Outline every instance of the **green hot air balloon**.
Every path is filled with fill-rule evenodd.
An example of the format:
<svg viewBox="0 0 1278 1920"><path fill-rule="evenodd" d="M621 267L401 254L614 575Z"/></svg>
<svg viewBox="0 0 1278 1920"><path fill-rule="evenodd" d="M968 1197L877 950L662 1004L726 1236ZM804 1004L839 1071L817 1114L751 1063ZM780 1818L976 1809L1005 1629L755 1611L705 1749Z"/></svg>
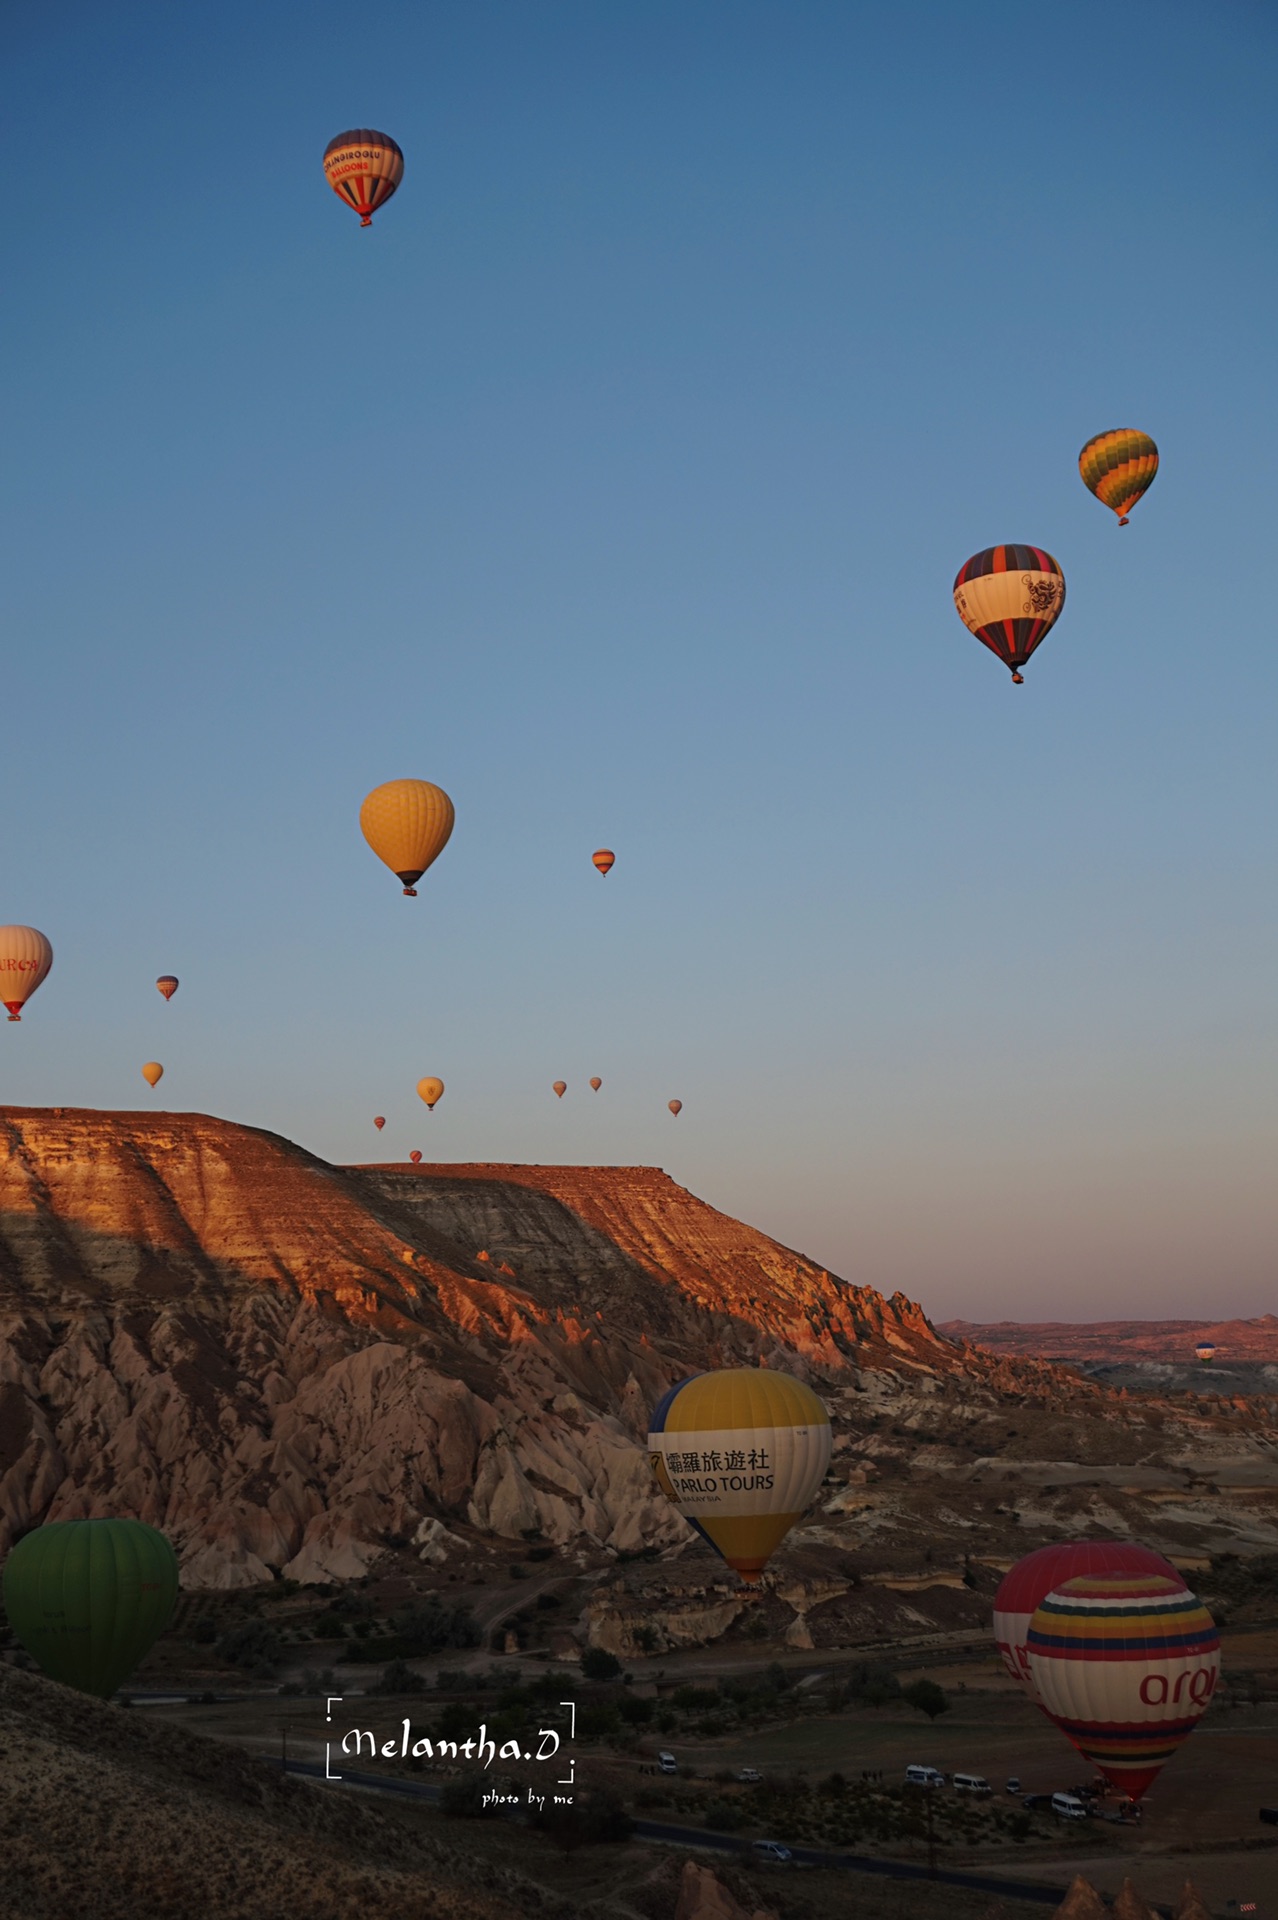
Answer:
<svg viewBox="0 0 1278 1920"><path fill-rule="evenodd" d="M134 1519L91 1519L48 1523L26 1535L10 1552L3 1569L3 1597L11 1628L48 1677L86 1693L109 1698L151 1647L168 1622L178 1590L178 1565L166 1535Z"/></svg>

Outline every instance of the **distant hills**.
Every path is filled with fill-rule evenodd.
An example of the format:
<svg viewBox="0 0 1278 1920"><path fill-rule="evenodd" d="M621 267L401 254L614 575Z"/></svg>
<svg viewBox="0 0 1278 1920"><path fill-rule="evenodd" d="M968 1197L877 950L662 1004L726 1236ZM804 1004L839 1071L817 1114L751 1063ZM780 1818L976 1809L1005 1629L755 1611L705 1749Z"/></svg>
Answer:
<svg viewBox="0 0 1278 1920"><path fill-rule="evenodd" d="M984 1323L954 1320L939 1324L938 1330L951 1340L968 1342L991 1352L1027 1356L1078 1364L1106 1364L1150 1361L1179 1366L1194 1365L1196 1345L1212 1342L1218 1350L1211 1365L1241 1363L1278 1365L1278 1315L1266 1314L1257 1318L1220 1321L1192 1320L1127 1320L1090 1322Z"/></svg>

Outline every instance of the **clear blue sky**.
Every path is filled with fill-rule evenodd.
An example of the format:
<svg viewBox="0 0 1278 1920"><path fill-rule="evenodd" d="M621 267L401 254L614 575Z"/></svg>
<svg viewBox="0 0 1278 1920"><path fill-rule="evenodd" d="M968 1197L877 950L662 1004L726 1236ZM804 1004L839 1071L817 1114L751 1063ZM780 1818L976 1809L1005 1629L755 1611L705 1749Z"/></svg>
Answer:
<svg viewBox="0 0 1278 1920"><path fill-rule="evenodd" d="M1276 1105L1274 457L1278 16L1268 4L922 4L393 0L366 14L322 0L104 6L78 2L8 18L4 251L2 919L44 928L57 960L21 1026L0 1027L6 1101L201 1110L277 1129L327 1156L647 1162L851 1277L971 1318L1256 1313L1274 1305ZM952 577L969 553L1004 539L1048 546L1069 581L1062 619L1016 689L953 612ZM401 774L438 780L457 803L455 838L412 903L366 850L356 822L363 793ZM324 184L322 148L348 125L385 127L406 151L405 185L367 233ZM1115 424L1153 432L1164 468L1125 532L1082 488L1074 463L1083 440ZM433 1117L412 1091L425 1072L449 1087ZM167 1007L152 982L170 968L184 984ZM153 1056L168 1070L154 1097L138 1071ZM601 843L619 856L607 881L588 862Z"/></svg>

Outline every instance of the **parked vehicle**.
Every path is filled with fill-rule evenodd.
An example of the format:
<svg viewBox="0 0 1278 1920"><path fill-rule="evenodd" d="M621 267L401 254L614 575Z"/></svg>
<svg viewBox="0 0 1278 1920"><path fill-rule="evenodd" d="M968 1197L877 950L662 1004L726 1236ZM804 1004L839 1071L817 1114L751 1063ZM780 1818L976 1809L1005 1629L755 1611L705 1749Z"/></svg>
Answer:
<svg viewBox="0 0 1278 1920"><path fill-rule="evenodd" d="M986 1777L973 1774L956 1772L951 1777L951 1784L957 1792L979 1797L990 1797L993 1791Z"/></svg>
<svg viewBox="0 0 1278 1920"><path fill-rule="evenodd" d="M761 1784L763 1780L762 1774L756 1769L748 1767L741 1770L737 1776L738 1783L746 1784Z"/></svg>
<svg viewBox="0 0 1278 1920"><path fill-rule="evenodd" d="M1008 1776L1006 1783L1006 1791L1010 1794L1019 1795L1021 1791L1021 1782L1019 1776Z"/></svg>
<svg viewBox="0 0 1278 1920"><path fill-rule="evenodd" d="M1027 1811L1045 1810L1049 1807L1053 1796L1046 1793L1030 1793L1022 1796L1022 1806Z"/></svg>
<svg viewBox="0 0 1278 1920"><path fill-rule="evenodd" d="M935 1768L921 1765L908 1765L905 1770L905 1780L907 1784L929 1787L943 1787L946 1783L945 1775Z"/></svg>
<svg viewBox="0 0 1278 1920"><path fill-rule="evenodd" d="M668 1751L660 1751L657 1756L657 1768L660 1773L670 1775L679 1772L677 1762L673 1754Z"/></svg>
<svg viewBox="0 0 1278 1920"><path fill-rule="evenodd" d="M752 1846L752 1855L758 1860L780 1865L791 1863L793 1857L791 1850L783 1844L774 1841L756 1840Z"/></svg>
<svg viewBox="0 0 1278 1920"><path fill-rule="evenodd" d="M1067 1819L1085 1819L1089 1817L1090 1810L1077 1794L1070 1792L1056 1792L1051 1795L1051 1810L1057 1817Z"/></svg>

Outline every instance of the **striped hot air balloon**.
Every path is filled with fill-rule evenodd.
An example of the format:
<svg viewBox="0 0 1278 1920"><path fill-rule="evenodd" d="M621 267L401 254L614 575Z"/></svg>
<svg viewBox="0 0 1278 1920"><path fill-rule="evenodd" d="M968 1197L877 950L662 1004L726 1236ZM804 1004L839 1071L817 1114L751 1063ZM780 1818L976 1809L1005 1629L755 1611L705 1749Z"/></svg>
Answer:
<svg viewBox="0 0 1278 1920"><path fill-rule="evenodd" d="M1084 1574L1149 1573L1178 1578L1175 1569L1162 1555L1137 1543L1111 1540L1083 1540L1050 1544L1026 1555L1004 1576L994 1599L994 1637L1006 1669L1036 1703L1041 1705L1030 1671L1027 1647L1028 1630L1035 1611L1048 1594L1064 1581Z"/></svg>
<svg viewBox="0 0 1278 1920"><path fill-rule="evenodd" d="M1066 592L1064 577L1058 562L1044 550L1026 545L1000 545L981 551L966 562L956 577L953 591L956 608L966 627L1008 666L1017 685L1024 681L1020 670L1053 626L1063 606Z"/></svg>
<svg viewBox="0 0 1278 1920"><path fill-rule="evenodd" d="M1064 1582L1044 1599L1033 1616L1028 1635L1030 1670L1045 1712L1117 1790L1138 1801L1205 1712L1217 1683L1220 1663L1219 1640L1211 1615L1178 1575L1136 1574L1084 1575Z"/></svg>
<svg viewBox="0 0 1278 1920"><path fill-rule="evenodd" d="M832 1440L829 1416L818 1396L792 1376L768 1369L740 1368L701 1374L670 1389L653 1412L647 1444L654 1475L664 1494L746 1582L756 1583L770 1555L809 1506L821 1484L830 1459Z"/></svg>
<svg viewBox="0 0 1278 1920"><path fill-rule="evenodd" d="M592 856L592 863L602 876L606 876L615 863L615 855L610 849L599 849Z"/></svg>
<svg viewBox="0 0 1278 1920"><path fill-rule="evenodd" d="M324 151L324 171L330 187L359 213L363 228L371 225L373 213L394 194L403 177L405 157L396 142L388 135L369 129L354 129L333 137Z"/></svg>
<svg viewBox="0 0 1278 1920"><path fill-rule="evenodd" d="M1130 512L1149 488L1158 471L1159 456L1156 444L1149 435L1134 429L1115 429L1096 435L1086 443L1079 455L1079 470L1084 483L1099 500L1118 515L1120 527L1127 525Z"/></svg>

